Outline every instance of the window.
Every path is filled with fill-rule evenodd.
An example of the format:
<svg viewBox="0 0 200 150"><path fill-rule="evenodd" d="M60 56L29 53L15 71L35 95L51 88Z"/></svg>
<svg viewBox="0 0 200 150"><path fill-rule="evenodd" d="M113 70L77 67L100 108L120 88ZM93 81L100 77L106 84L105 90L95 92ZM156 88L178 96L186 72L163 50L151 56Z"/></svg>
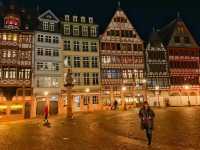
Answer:
<svg viewBox="0 0 200 150"><path fill-rule="evenodd" d="M103 64L107 64L111 63L111 57L109 56L102 56L102 62Z"/></svg>
<svg viewBox="0 0 200 150"><path fill-rule="evenodd" d="M59 82L58 78L48 77L39 77L38 81L36 82L38 82L37 85L38 87L45 88L55 88L59 87L59 83L58 80Z"/></svg>
<svg viewBox="0 0 200 150"><path fill-rule="evenodd" d="M89 51L88 42L83 42L83 51Z"/></svg>
<svg viewBox="0 0 200 150"><path fill-rule="evenodd" d="M175 36L174 39L175 43L180 43L180 37L179 36Z"/></svg>
<svg viewBox="0 0 200 150"><path fill-rule="evenodd" d="M71 50L71 48L70 41L64 41L64 50Z"/></svg>
<svg viewBox="0 0 200 150"><path fill-rule="evenodd" d="M91 27L91 31L89 32L91 32L91 36L94 37L98 36L97 35L96 27Z"/></svg>
<svg viewBox="0 0 200 150"><path fill-rule="evenodd" d="M90 83L89 77L89 73L84 73L84 85L89 85Z"/></svg>
<svg viewBox="0 0 200 150"><path fill-rule="evenodd" d="M74 67L78 67L79 69L80 65L80 57L75 56L74 59Z"/></svg>
<svg viewBox="0 0 200 150"><path fill-rule="evenodd" d="M80 51L79 41L74 41L74 51Z"/></svg>
<svg viewBox="0 0 200 150"><path fill-rule="evenodd" d="M91 45L91 51L93 52L97 52L97 43L96 42L92 42Z"/></svg>
<svg viewBox="0 0 200 150"><path fill-rule="evenodd" d="M46 34L45 38L45 42L50 43L51 43L51 36L47 36Z"/></svg>
<svg viewBox="0 0 200 150"><path fill-rule="evenodd" d="M64 34L66 35L70 35L70 25L65 25L64 28Z"/></svg>
<svg viewBox="0 0 200 150"><path fill-rule="evenodd" d="M83 15L81 18L81 23L85 23L85 17Z"/></svg>
<svg viewBox="0 0 200 150"><path fill-rule="evenodd" d="M83 67L88 68L89 68L89 57L83 57Z"/></svg>
<svg viewBox="0 0 200 150"><path fill-rule="evenodd" d="M98 58L96 57L92 57L92 68L97 68L98 66Z"/></svg>
<svg viewBox="0 0 200 150"><path fill-rule="evenodd" d="M54 31L55 29L55 24L54 23L50 23L50 31Z"/></svg>
<svg viewBox="0 0 200 150"><path fill-rule="evenodd" d="M184 43L189 44L190 42L190 38L188 37L184 37Z"/></svg>
<svg viewBox="0 0 200 150"><path fill-rule="evenodd" d="M85 96L84 95L83 100L84 105L88 105L89 103L90 97L89 96Z"/></svg>
<svg viewBox="0 0 200 150"><path fill-rule="evenodd" d="M73 22L78 22L78 16L73 16Z"/></svg>
<svg viewBox="0 0 200 150"><path fill-rule="evenodd" d="M98 96L92 96L92 100L93 104L98 104L99 103L98 100Z"/></svg>
<svg viewBox="0 0 200 150"><path fill-rule="evenodd" d="M43 30L49 30L49 23L47 22L43 22Z"/></svg>
<svg viewBox="0 0 200 150"><path fill-rule="evenodd" d="M53 36L53 43L57 43L55 44L59 43L59 37L55 36Z"/></svg>
<svg viewBox="0 0 200 150"><path fill-rule="evenodd" d="M69 15L65 15L65 21L69 22L70 16Z"/></svg>
<svg viewBox="0 0 200 150"><path fill-rule="evenodd" d="M64 66L67 67L71 67L71 57L69 56L65 56L64 61Z"/></svg>
<svg viewBox="0 0 200 150"><path fill-rule="evenodd" d="M88 27L86 26L82 26L82 36L88 36Z"/></svg>
<svg viewBox="0 0 200 150"><path fill-rule="evenodd" d="M24 75L25 79L30 79L31 77L31 70L29 69L25 69L25 77Z"/></svg>
<svg viewBox="0 0 200 150"><path fill-rule="evenodd" d="M59 51L57 50L53 50L53 56L57 57L58 55L59 57Z"/></svg>
<svg viewBox="0 0 200 150"><path fill-rule="evenodd" d="M91 23L92 25L93 21L93 17L89 17L89 23Z"/></svg>
<svg viewBox="0 0 200 150"><path fill-rule="evenodd" d="M14 68L10 68L9 73L9 78L11 79L15 79L16 77L16 69Z"/></svg>
<svg viewBox="0 0 200 150"><path fill-rule="evenodd" d="M52 71L59 71L59 64L57 63L52 63L52 65L50 69Z"/></svg>
<svg viewBox="0 0 200 150"><path fill-rule="evenodd" d="M43 48L37 48L37 55L39 56L43 56Z"/></svg>
<svg viewBox="0 0 200 150"><path fill-rule="evenodd" d="M43 42L44 40L44 36L39 34L38 37L38 42Z"/></svg>
<svg viewBox="0 0 200 150"><path fill-rule="evenodd" d="M80 73L74 73L75 83L76 85L80 85L81 84Z"/></svg>
<svg viewBox="0 0 200 150"><path fill-rule="evenodd" d="M43 63L39 62L37 64L37 70L40 71L44 69L43 67Z"/></svg>
<svg viewBox="0 0 200 150"><path fill-rule="evenodd" d="M50 49L45 49L45 56L51 56L52 54L52 50Z"/></svg>
<svg viewBox="0 0 200 150"><path fill-rule="evenodd" d="M79 36L79 26L74 26L73 29L73 36Z"/></svg>
<svg viewBox="0 0 200 150"><path fill-rule="evenodd" d="M0 68L0 79L2 79L2 75L3 71L2 73L2 68Z"/></svg>
<svg viewBox="0 0 200 150"><path fill-rule="evenodd" d="M93 73L92 76L93 74L92 82L93 80L93 85L98 85L99 83L99 78L98 73Z"/></svg>

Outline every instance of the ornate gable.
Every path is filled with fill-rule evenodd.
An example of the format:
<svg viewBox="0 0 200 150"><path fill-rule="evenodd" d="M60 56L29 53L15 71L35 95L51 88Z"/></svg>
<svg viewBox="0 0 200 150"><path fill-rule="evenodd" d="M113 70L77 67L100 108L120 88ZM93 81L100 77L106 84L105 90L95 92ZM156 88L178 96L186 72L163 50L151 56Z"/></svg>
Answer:
<svg viewBox="0 0 200 150"><path fill-rule="evenodd" d="M112 37L116 37L116 39L120 37L123 38L130 39L127 41L138 42L143 43L143 42L128 18L124 11L121 8L117 10L112 18L105 31L101 36L102 40L106 40L108 37L108 39Z"/></svg>
<svg viewBox="0 0 200 150"><path fill-rule="evenodd" d="M45 21L57 23L60 21L51 10L48 10L46 11L37 18L42 22Z"/></svg>

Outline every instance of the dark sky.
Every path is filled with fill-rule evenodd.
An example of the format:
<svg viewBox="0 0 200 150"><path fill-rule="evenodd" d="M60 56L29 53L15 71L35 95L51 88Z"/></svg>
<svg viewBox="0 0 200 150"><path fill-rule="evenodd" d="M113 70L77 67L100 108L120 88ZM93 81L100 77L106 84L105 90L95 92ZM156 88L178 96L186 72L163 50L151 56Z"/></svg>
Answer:
<svg viewBox="0 0 200 150"><path fill-rule="evenodd" d="M200 4L197 4L198 0L121 0L121 8L125 11L129 18L132 22L136 29L145 41L148 37L154 25L158 28L161 27L176 17L177 11L179 11L183 19L198 41L200 41ZM24 6L28 8L35 8L38 3L42 9L52 9L56 15L61 16L68 13L72 14L89 16L93 16L97 22L100 26L101 32L108 23L117 7L118 0L16 0L17 2ZM10 0L1 0L4 4Z"/></svg>

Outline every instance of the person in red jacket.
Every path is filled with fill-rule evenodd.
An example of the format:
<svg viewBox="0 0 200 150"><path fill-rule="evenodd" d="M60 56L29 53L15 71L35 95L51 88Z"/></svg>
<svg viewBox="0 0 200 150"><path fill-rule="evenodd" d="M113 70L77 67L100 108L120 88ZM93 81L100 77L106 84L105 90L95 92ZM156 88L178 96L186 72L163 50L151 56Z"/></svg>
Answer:
<svg viewBox="0 0 200 150"><path fill-rule="evenodd" d="M47 123L48 123L48 117L49 109L47 103L44 108L44 118L45 116L44 122Z"/></svg>

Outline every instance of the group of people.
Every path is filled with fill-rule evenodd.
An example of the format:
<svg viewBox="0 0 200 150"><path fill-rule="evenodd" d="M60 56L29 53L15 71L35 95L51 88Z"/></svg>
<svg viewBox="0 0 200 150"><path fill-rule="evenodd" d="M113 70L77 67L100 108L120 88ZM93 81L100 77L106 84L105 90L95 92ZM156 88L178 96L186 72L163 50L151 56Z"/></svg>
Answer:
<svg viewBox="0 0 200 150"><path fill-rule="evenodd" d="M155 114L153 110L152 110L148 104L149 103L145 101L143 104L143 105L139 112L139 117L141 121L141 129L144 130L145 130L147 139L148 141L148 145L151 145L152 137L152 133L154 124L154 120ZM49 125L48 119L49 109L47 103L44 108L44 125ZM113 107L112 109L116 110L118 105L118 104L117 100L115 100L112 107Z"/></svg>

